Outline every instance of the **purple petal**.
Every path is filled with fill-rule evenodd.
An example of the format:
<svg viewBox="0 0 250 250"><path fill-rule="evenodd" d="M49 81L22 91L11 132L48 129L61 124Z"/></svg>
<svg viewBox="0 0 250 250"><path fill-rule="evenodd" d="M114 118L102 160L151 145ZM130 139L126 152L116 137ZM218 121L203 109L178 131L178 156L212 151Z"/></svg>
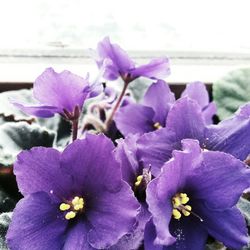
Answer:
<svg viewBox="0 0 250 250"><path fill-rule="evenodd" d="M118 250L139 249L139 248L143 241L144 237L144 231L146 223L148 222L151 217L151 215L148 210L146 204L142 203L144 204L141 204L141 208L139 213L137 217L137 224L135 228L131 233L127 234L120 239L117 244L108 249L111 250Z"/></svg>
<svg viewBox="0 0 250 250"><path fill-rule="evenodd" d="M41 103L45 105L52 106L59 108L62 113L64 108L71 113L77 105L81 108L86 98L87 98L91 91L89 84L85 79L70 72L66 70L60 73L55 72L52 68L48 68L37 78L34 84L34 90L33 88L34 97Z"/></svg>
<svg viewBox="0 0 250 250"><path fill-rule="evenodd" d="M153 119L154 115L154 112L152 108L144 106L140 104L129 104L119 109L115 116L115 120L117 128L119 129L124 136L126 136L131 133L134 134L138 133L141 134L155 130L153 125L154 125Z"/></svg>
<svg viewBox="0 0 250 250"><path fill-rule="evenodd" d="M194 100L198 102L202 109L206 107L209 103L209 97L205 84L201 82L194 82L187 84L187 85L185 89L181 95L181 97L189 97L189 98Z"/></svg>
<svg viewBox="0 0 250 250"><path fill-rule="evenodd" d="M213 122L212 118L216 113L217 111L216 106L214 102L209 103L209 96L208 92L204 83L200 82L193 82L188 84L187 84L186 88L183 92L181 96L182 97L188 97L198 102L198 103L201 107L202 111L205 121L206 124L212 124Z"/></svg>
<svg viewBox="0 0 250 250"><path fill-rule="evenodd" d="M92 227L90 231L88 236L89 242L92 246L96 248L101 249L109 247L113 245L123 236L128 233L132 231L133 228L136 221L135 218L138 213L139 208L139 204L136 200L131 189L128 184L124 182L121 188L116 192L104 192L100 195L95 197L95 204L89 211L86 215Z"/></svg>
<svg viewBox="0 0 250 250"><path fill-rule="evenodd" d="M67 223L60 214L60 211L57 204L54 204L47 194L43 192L32 194L20 200L15 208L11 223L7 235L7 242L9 247L14 250L21 250L34 249L38 250L51 249L62 249L63 245L66 227Z"/></svg>
<svg viewBox="0 0 250 250"><path fill-rule="evenodd" d="M109 60L104 67L106 68L105 71L106 71L105 76L108 77L107 80L113 80L117 79L120 74L122 74L127 73L130 69L134 68L134 62L130 59L128 55L119 45L111 43L108 37L105 37L102 41L98 43L97 51L99 55L99 61L97 62L100 68L105 61L105 58Z"/></svg>
<svg viewBox="0 0 250 250"><path fill-rule="evenodd" d="M156 237L156 229L151 219L146 225L145 229L144 238L144 249L147 250L162 250L165 248L163 247L165 246L161 245L154 244L154 240Z"/></svg>
<svg viewBox="0 0 250 250"><path fill-rule="evenodd" d="M202 112L203 114L204 119L206 124L209 125L213 123L213 117L217 112L217 108L215 103L214 102L210 102L207 107L204 108Z"/></svg>
<svg viewBox="0 0 250 250"><path fill-rule="evenodd" d="M208 129L206 133L206 147L213 150L222 151L229 153L241 160L245 160L250 152L250 104L246 104L245 106L241 107L235 115L235 116L229 119L225 120L221 122L217 125L211 125Z"/></svg>
<svg viewBox="0 0 250 250"><path fill-rule="evenodd" d="M158 122L163 126L165 126L167 115L169 111L170 107L171 107L175 100L174 94L171 91L169 87L166 82L162 80L158 80L157 82L152 84L147 91L144 97L143 102L144 105L153 108L155 114L154 118L154 122Z"/></svg>
<svg viewBox="0 0 250 250"><path fill-rule="evenodd" d="M186 175L182 172L186 170L182 161L182 157L177 157L172 160L166 163L162 169L161 173L159 177L150 182L146 191L147 195L146 199L149 207L149 211L151 212L154 224L156 228L156 234L157 236L154 242L155 244L164 245L169 245L173 244L176 240L171 234L169 230L169 224L172 217L172 197L181 190L182 190L185 185L185 181Z"/></svg>
<svg viewBox="0 0 250 250"><path fill-rule="evenodd" d="M74 179L74 191L82 193L83 191L87 193L94 194L107 191L115 191L120 189L122 185L121 178L121 174L120 167L118 163L115 159L112 153L115 147L110 139L103 135L98 135L87 134L85 139L81 140L76 140L65 149L62 154L61 159L61 166L67 173L72 175Z"/></svg>
<svg viewBox="0 0 250 250"><path fill-rule="evenodd" d="M140 173L141 174L139 166L139 162L137 158L137 145L136 143L139 137L139 135L138 134L134 135L131 134L124 139L117 140L118 144L115 151L115 156L117 160L120 164L122 173L122 177L132 188L137 177Z"/></svg>
<svg viewBox="0 0 250 250"><path fill-rule="evenodd" d="M194 175L190 177L190 181L196 186L196 191L193 192L193 196L196 199L204 199L205 204L209 207L215 209L222 209L229 208L235 205L238 201L243 192L246 188L250 186L250 170L246 168L245 164L232 156L221 152L214 152L211 151L207 152L203 152L203 162L201 168L197 169ZM213 188L211 191L211 186Z"/></svg>
<svg viewBox="0 0 250 250"><path fill-rule="evenodd" d="M46 118L53 117L55 113L59 113L60 111L61 110L56 107L52 106L40 105L35 105L31 106L24 104L12 101L11 102L12 104L19 109L25 113L31 115L38 117Z"/></svg>
<svg viewBox="0 0 250 250"><path fill-rule="evenodd" d="M177 240L176 241L173 245L164 248L164 250L174 250L187 249L204 250L208 236L208 235L207 231L203 228L195 221L189 218L186 219L188 220L183 221L184 219L179 221L177 220L173 220L171 221L170 230L173 236L175 236Z"/></svg>
<svg viewBox="0 0 250 250"><path fill-rule="evenodd" d="M201 202L197 205L196 209L199 214L204 221L199 224L206 229L211 236L220 241L226 246L233 249L240 249L249 242L247 231L246 223L244 218L240 212L237 208L233 208L221 211L219 210L213 210L209 209Z"/></svg>
<svg viewBox="0 0 250 250"><path fill-rule="evenodd" d="M177 148L180 148L180 143L176 143L175 136L175 134L167 129L168 128L163 128L156 131L149 133L145 134L137 141L138 147L138 154L139 158L143 161L145 166L147 167L151 166L151 171L154 176L158 176L160 172L160 170L163 164L172 157L172 151Z"/></svg>
<svg viewBox="0 0 250 250"><path fill-rule="evenodd" d="M95 248L91 247L91 246L88 242L88 237L89 227L86 222L82 221L84 220L79 220L75 225L68 230L63 248L63 249L68 250L74 250L78 249L89 250L95 250Z"/></svg>
<svg viewBox="0 0 250 250"><path fill-rule="evenodd" d="M169 59L167 58L158 58L151 60L149 63L135 68L130 71L132 78L136 78L142 76L152 79L163 79L169 75L170 74L170 70Z"/></svg>
<svg viewBox="0 0 250 250"><path fill-rule="evenodd" d="M186 97L178 100L176 102L171 109L168 114L166 127L171 131L175 132L176 137L176 141L180 141L187 138L196 139L200 141L201 145L204 139L205 128L205 124L203 118L201 109L197 102Z"/></svg>
<svg viewBox="0 0 250 250"><path fill-rule="evenodd" d="M60 152L51 148L37 147L27 151L23 151L18 155L16 163L14 165L14 173L16 176L19 189L23 195L25 195L41 191L47 192L60 197L69 194L70 191L68 187L72 186L72 181L69 175L64 173L60 166Z"/></svg>

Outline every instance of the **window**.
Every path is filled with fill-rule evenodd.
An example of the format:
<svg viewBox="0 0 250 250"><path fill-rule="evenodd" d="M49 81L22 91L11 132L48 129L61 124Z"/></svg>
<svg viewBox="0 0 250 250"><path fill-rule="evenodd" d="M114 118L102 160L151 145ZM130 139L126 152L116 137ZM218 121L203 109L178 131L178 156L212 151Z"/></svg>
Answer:
<svg viewBox="0 0 250 250"><path fill-rule="evenodd" d="M126 1L108 0L104 1L96 0L89 1L81 0L22 0L8 0L1 1L0 16L0 29L1 33L0 46L0 81L16 82L21 81L32 81L46 66L54 66L59 69L68 68L76 72L95 71L95 66L88 58L87 48L95 48L98 41L108 34L112 41L118 43L137 59L142 61L155 56L166 55L172 58L172 67L173 73L169 80L183 82L197 79L211 81L233 68L249 65L250 59L250 34L249 29L250 17L249 13L250 5L249 0L222 0L218 1L212 0L208 1L194 0L185 1L181 0L148 0Z"/></svg>

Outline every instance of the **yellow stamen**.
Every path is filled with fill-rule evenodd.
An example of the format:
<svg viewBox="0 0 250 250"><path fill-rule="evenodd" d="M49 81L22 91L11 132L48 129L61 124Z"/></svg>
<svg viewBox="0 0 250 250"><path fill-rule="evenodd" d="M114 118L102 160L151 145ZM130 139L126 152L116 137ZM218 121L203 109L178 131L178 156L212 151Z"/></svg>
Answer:
<svg viewBox="0 0 250 250"><path fill-rule="evenodd" d="M181 218L181 214L177 209L173 209L172 214L173 215L175 219L180 219Z"/></svg>
<svg viewBox="0 0 250 250"><path fill-rule="evenodd" d="M62 203L59 208L61 211L65 211L70 209L70 205L65 203Z"/></svg>
<svg viewBox="0 0 250 250"><path fill-rule="evenodd" d="M189 201L189 197L185 197L181 198L181 204L185 204Z"/></svg>
<svg viewBox="0 0 250 250"><path fill-rule="evenodd" d="M153 125L155 129L159 129L162 128L161 124L158 122L157 122Z"/></svg>
<svg viewBox="0 0 250 250"><path fill-rule="evenodd" d="M180 219L181 217L181 213L185 216L189 216L192 212L191 213L192 207L184 204L187 204L189 200L189 198L186 193L177 193L172 199L173 210L172 211L173 217L176 219Z"/></svg>
<svg viewBox="0 0 250 250"><path fill-rule="evenodd" d="M70 211L71 212L67 212L65 216L66 219L68 220L72 219L76 216L76 212Z"/></svg>
<svg viewBox="0 0 250 250"><path fill-rule="evenodd" d="M139 176L138 175L135 183L135 186L139 186L141 183L143 179L143 177L144 176L140 175Z"/></svg>
<svg viewBox="0 0 250 250"><path fill-rule="evenodd" d="M180 206L181 204L181 202L179 198L178 197L174 197L172 200L173 206L176 207Z"/></svg>
<svg viewBox="0 0 250 250"><path fill-rule="evenodd" d="M72 201L72 204L75 205L77 205L79 202L80 198L77 196L76 195Z"/></svg>
<svg viewBox="0 0 250 250"><path fill-rule="evenodd" d="M185 208L180 211L182 212L184 216L188 216L192 213L190 213L192 209L191 206L187 205L184 207Z"/></svg>

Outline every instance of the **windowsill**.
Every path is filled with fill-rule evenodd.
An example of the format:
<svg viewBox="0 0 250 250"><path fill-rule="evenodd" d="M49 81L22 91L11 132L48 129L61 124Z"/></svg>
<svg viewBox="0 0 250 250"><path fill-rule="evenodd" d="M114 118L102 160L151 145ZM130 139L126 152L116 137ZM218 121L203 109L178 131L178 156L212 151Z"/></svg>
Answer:
<svg viewBox="0 0 250 250"><path fill-rule="evenodd" d="M26 50L22 53L9 53L3 54L3 51L0 51L0 83L11 83L15 84L22 83L32 83L36 78L39 75L48 67L53 67L57 71L61 71L65 69L69 70L84 77L89 71L91 80L98 75L98 70L93 60L89 58L86 52L78 51L63 51L59 50L50 52L46 51L41 51L36 54L31 51L28 54ZM171 75L165 80L169 83L185 83L199 80L208 83L213 83L234 69L250 67L250 55L246 54L237 54L190 52L159 52L158 51L145 53L139 52L132 52L130 53L138 64L149 62L150 58L166 55L171 59Z"/></svg>

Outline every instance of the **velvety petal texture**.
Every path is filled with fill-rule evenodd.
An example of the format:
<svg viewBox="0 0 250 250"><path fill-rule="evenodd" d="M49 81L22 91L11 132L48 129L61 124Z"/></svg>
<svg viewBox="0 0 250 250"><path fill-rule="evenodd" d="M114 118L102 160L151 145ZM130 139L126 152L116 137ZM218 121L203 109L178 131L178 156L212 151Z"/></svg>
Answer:
<svg viewBox="0 0 250 250"><path fill-rule="evenodd" d="M246 159L250 152L250 104L246 104L239 109L233 117L223 121L216 125L212 125L208 127L205 137L207 138L205 144L206 144L206 148L215 150L222 151L229 153L242 160Z"/></svg>
<svg viewBox="0 0 250 250"><path fill-rule="evenodd" d="M138 133L134 135L132 134L131 134L124 139L120 139L116 142L118 142L117 148L115 150L115 156L117 160L120 164L122 173L122 177L132 188L134 184L137 176L141 174L142 174L142 169L141 169L137 155L137 141L139 137Z"/></svg>
<svg viewBox="0 0 250 250"><path fill-rule="evenodd" d="M21 250L34 249L38 250L51 249L59 250L62 249L64 241L64 236L67 225L66 221L63 217L58 208L57 204L52 201L47 193L43 192L40 192L28 195L19 202L16 207L13 214L12 221L8 230L7 237L7 241L9 248L14 250L16 249Z"/></svg>
<svg viewBox="0 0 250 250"><path fill-rule="evenodd" d="M152 221L155 228L148 228L149 231L155 232L155 236L148 244L154 245L155 244L167 246L167 249L193 249L200 250L204 249L207 236L209 234L223 243L230 248L238 249L248 243L247 231L246 224L242 215L235 206L244 190L250 183L250 171L242 162L228 154L217 152L203 152L200 148L198 141L188 139L182 141L183 147L183 151L174 151L172 159L163 165L160 175L156 178L148 185L147 194L147 202L149 206L149 210L152 214ZM181 193L185 193L189 198L184 204L191 206L192 212L185 216L183 212L184 206L179 204L174 207L173 198ZM178 209L181 218L175 219L172 214L173 208ZM207 187L204 191L202 186Z"/></svg>
<svg viewBox="0 0 250 250"><path fill-rule="evenodd" d="M194 100L196 100L201 107L202 109L203 116L205 120L206 124L212 124L213 122L212 118L216 113L217 111L216 106L214 102L209 102L209 95L205 84L201 82L194 82L187 84L187 85L181 96L182 97L188 97Z"/></svg>
<svg viewBox="0 0 250 250"><path fill-rule="evenodd" d="M189 138L198 140L202 148L214 151L221 151L232 154L235 157L241 160L245 160L250 153L250 140L249 135L250 127L250 105L248 104L239 109L233 117L223 121L216 125L206 125L203 116L201 108L197 102L188 97L184 97L176 101L169 111L167 116L166 127L156 131L145 134L138 140L138 157L147 165L152 165L152 172L155 176L158 174L163 164L171 158L173 149L180 149L180 140Z"/></svg>
<svg viewBox="0 0 250 250"><path fill-rule="evenodd" d="M118 129L119 129L124 136L126 136L131 133L133 134L137 133L141 134L150 132L165 126L168 113L175 100L174 96L166 82L162 80L158 80L157 82L151 84L144 96L141 104L137 104L131 103L125 106L120 108L117 112L114 119Z"/></svg>
<svg viewBox="0 0 250 250"><path fill-rule="evenodd" d="M85 139L75 141L71 144L61 153L54 149L38 147L20 154L14 168L20 190L25 196L18 204L8 234L8 243L11 249L51 249L47 246L51 245L52 249L93 249L105 249L117 243L119 239L133 230L140 207L129 185L121 179L120 167L113 154L114 146L112 142L103 135L87 135ZM83 207L78 210L72 202L77 196L83 199ZM74 214L74 218L67 218L68 211ZM61 208L62 203L64 207L69 204L68 208ZM25 228L20 235L20 228Z"/></svg>
<svg viewBox="0 0 250 250"><path fill-rule="evenodd" d="M169 111L171 107L175 101L175 97L173 93L171 91L168 84L164 81L163 80L159 80L155 83L151 84L144 96L142 101L143 105L150 107L154 110L155 114L154 115L154 123L160 123L162 127L164 127L166 123L166 119Z"/></svg>
<svg viewBox="0 0 250 250"><path fill-rule="evenodd" d="M108 80L115 80L119 77L121 77L127 81L131 81L141 76L143 76L152 79L162 79L170 74L169 61L167 58L160 58L154 59L147 64L137 67L133 61L128 55L119 45L111 43L109 38L105 37L102 41L98 43L96 61L99 68L104 72L103 77Z"/></svg>
<svg viewBox="0 0 250 250"><path fill-rule="evenodd" d="M31 105L27 104L19 103L16 100L12 102L15 106L24 112L33 115L40 117L50 117L57 113L63 114L65 109L66 110L71 113L73 112L76 106L77 106L81 109L86 99L92 96L92 88L89 82L85 79L66 70L60 73L55 72L53 68L47 68L35 81L33 89L33 93L35 98L39 103L35 105ZM93 90L94 92L96 88L95 85Z"/></svg>
<svg viewBox="0 0 250 250"><path fill-rule="evenodd" d="M154 110L150 107L144 106L140 104L130 104L119 109L115 116L115 120L117 128L121 131L124 136L126 136L129 134L134 134L138 133L141 134L155 130L154 125L153 119L154 117Z"/></svg>

